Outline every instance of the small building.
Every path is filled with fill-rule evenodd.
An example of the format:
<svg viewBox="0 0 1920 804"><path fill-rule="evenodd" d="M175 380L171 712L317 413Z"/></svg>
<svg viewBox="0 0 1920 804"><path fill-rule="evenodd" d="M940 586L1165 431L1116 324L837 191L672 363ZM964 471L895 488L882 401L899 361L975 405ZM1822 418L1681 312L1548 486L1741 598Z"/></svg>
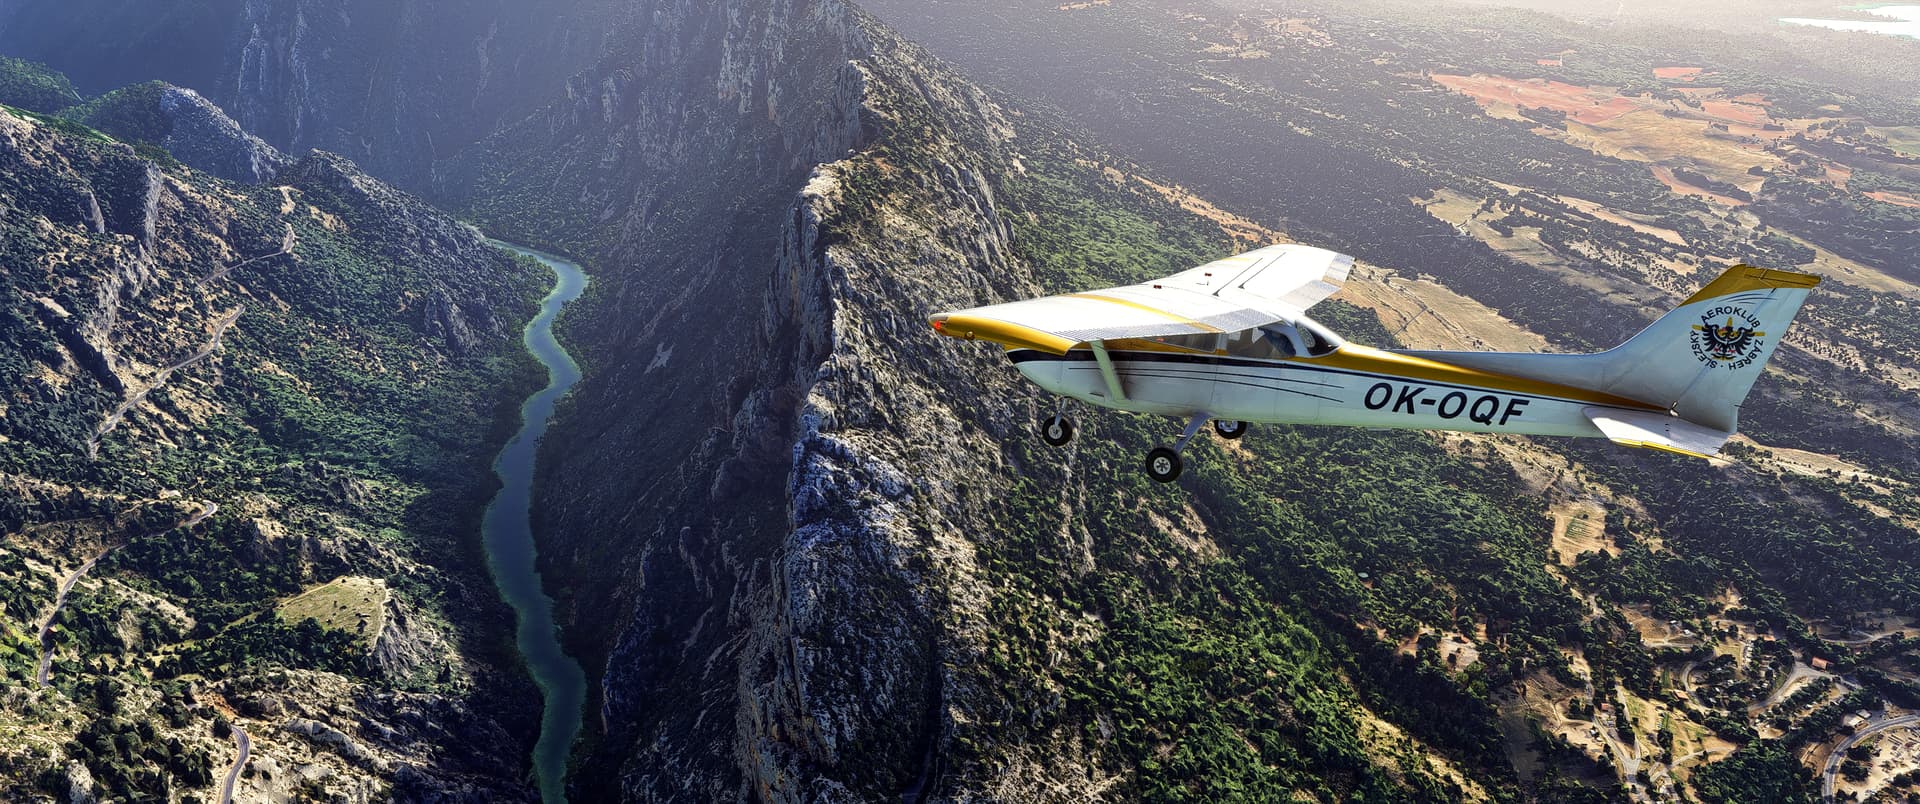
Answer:
<svg viewBox="0 0 1920 804"><path fill-rule="evenodd" d="M1808 661L1809 666L1816 670L1825 671L1829 669L1830 664L1826 659L1819 657L1811 657Z"/></svg>

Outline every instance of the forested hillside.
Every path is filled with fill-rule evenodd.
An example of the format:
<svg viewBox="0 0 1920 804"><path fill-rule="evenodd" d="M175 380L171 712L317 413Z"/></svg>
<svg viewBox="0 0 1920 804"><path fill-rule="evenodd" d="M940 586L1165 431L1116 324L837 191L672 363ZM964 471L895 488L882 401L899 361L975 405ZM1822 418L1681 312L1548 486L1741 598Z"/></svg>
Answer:
<svg viewBox="0 0 1920 804"><path fill-rule="evenodd" d="M519 759L531 742L524 687L501 633L511 625L479 566L470 538L487 491L485 462L518 400L499 392L535 382L515 337L543 286L539 271L488 246L475 231L370 178L339 157L317 152L287 164L269 184L234 184L184 166L149 142L137 148L67 119L0 109L0 368L0 682L9 705L0 713L0 798L212 800L244 730L255 752L242 797L337 797L364 800L457 793L509 800L528 796Z"/></svg>

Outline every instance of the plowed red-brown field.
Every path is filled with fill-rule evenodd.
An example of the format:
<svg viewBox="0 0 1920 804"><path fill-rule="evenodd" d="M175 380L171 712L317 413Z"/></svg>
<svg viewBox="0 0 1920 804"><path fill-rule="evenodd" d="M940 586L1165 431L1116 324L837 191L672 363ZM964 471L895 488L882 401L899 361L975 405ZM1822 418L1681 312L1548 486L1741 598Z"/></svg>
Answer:
<svg viewBox="0 0 1920 804"><path fill-rule="evenodd" d="M1465 94L1484 104L1491 102L1531 108L1544 108L1563 112L1576 121L1590 125L1602 123L1641 107L1639 100L1621 97L1608 90L1590 88L1544 79L1518 79L1492 75L1476 75L1470 76L1434 74L1431 79L1451 90Z"/></svg>

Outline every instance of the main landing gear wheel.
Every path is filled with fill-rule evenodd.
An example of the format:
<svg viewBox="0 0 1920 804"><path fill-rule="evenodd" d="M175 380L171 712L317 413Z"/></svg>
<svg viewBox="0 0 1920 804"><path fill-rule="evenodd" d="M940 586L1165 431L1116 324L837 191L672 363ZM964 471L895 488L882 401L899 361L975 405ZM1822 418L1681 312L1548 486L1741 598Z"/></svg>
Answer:
<svg viewBox="0 0 1920 804"><path fill-rule="evenodd" d="M1248 424L1243 421L1214 419L1211 423L1217 435L1226 440L1235 440L1246 434L1248 430Z"/></svg>
<svg viewBox="0 0 1920 804"><path fill-rule="evenodd" d="M1063 446L1072 441L1075 433L1075 427L1072 418L1059 414L1055 414L1042 422L1038 429L1039 434L1043 441L1052 446Z"/></svg>
<svg viewBox="0 0 1920 804"><path fill-rule="evenodd" d="M1157 482L1166 483L1171 482L1178 478L1182 470L1182 459L1177 451L1165 447L1158 447L1149 452L1146 459L1146 470L1150 477Z"/></svg>

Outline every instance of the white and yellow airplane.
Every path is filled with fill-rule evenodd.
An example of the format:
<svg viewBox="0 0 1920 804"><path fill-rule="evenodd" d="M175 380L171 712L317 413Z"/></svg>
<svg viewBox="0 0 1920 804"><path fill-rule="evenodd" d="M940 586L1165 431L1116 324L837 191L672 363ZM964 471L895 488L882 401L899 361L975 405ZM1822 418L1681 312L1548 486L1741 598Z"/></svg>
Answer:
<svg viewBox="0 0 1920 804"><path fill-rule="evenodd" d="M1338 425L1609 438L1615 442L1705 458L1715 455L1736 430L1738 409L1819 277L1742 265L1734 266L1620 347L1593 354L1383 350L1346 343L1303 312L1336 291L1354 264L1352 257L1309 246L1281 244L1240 254L1152 282L980 307L932 316L931 324L940 335L999 343L1020 372L1047 391L1108 408L1189 418L1177 443L1150 451L1146 471L1161 483L1179 477L1183 448L1209 419L1220 437L1238 439L1252 422ZM1072 440L1075 423L1058 411L1039 426L1042 439L1057 446Z"/></svg>

